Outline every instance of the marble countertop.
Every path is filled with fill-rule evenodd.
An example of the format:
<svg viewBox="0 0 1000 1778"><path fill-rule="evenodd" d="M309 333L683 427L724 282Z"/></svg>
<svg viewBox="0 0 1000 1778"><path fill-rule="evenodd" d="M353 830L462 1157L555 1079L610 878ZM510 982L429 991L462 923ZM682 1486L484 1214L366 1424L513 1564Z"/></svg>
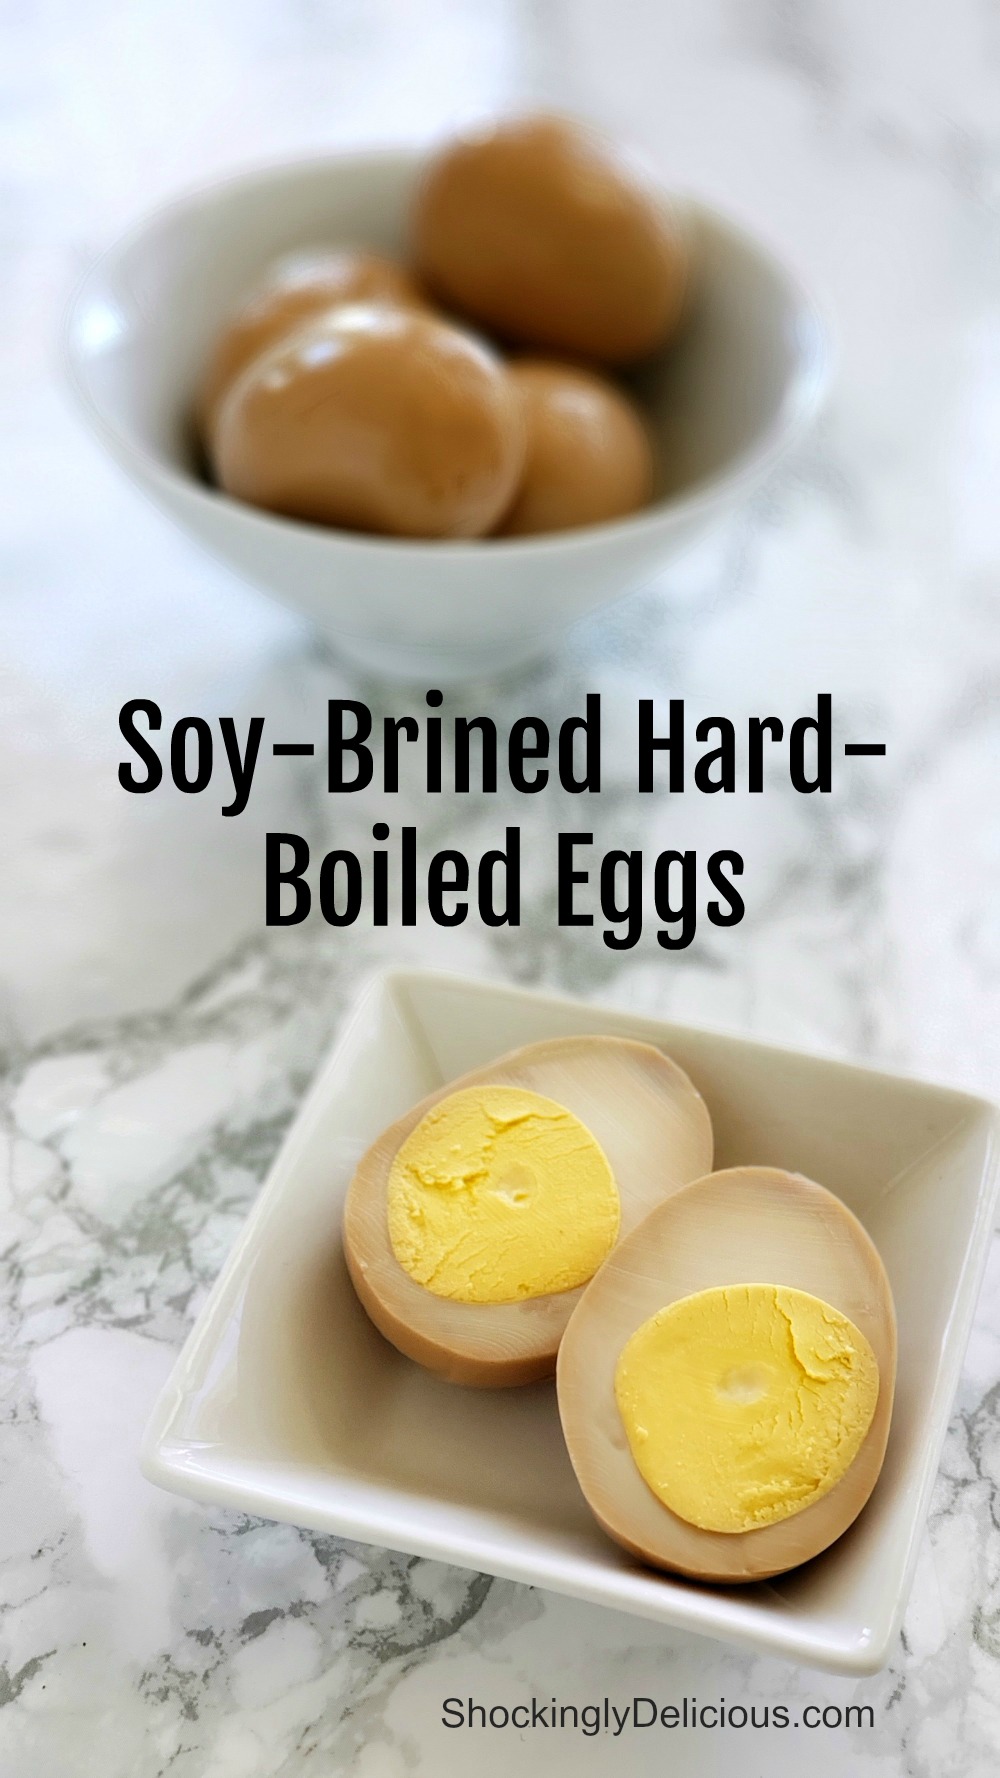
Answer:
<svg viewBox="0 0 1000 1778"><path fill-rule="evenodd" d="M413 960L575 991L834 1054L879 1060L992 1094L1000 1075L1000 700L1000 227L1000 21L987 0L915 1L781 0L542 5L523 0L288 0L120 3L5 10L2 139L6 265L0 327L3 580L0 596L0 1130L0 1773L3 1778L384 1778L462 1772L684 1774L891 1778L988 1778L1000 1747L1000 1252L994 1256L957 1400L902 1638L885 1673L856 1685L498 1581L176 1500L142 1482L135 1451L147 1412L361 975L379 961ZM222 823L209 798L127 798L117 784L117 709L127 696L155 697L168 720L198 711L321 723L324 700L349 685L304 629L201 555L118 478L71 414L53 362L59 317L75 272L120 228L174 188L253 159L357 141L420 139L490 109L542 97L633 134L673 179L750 222L800 269L836 318L837 386L817 433L736 524L658 585L580 630L558 662L463 706L561 717L597 689L610 701L681 693L696 714L802 710L829 689L846 730L887 740L886 761L855 760L832 797L801 798L776 781L765 797L638 801L613 759L593 825L599 844L737 845L746 856L747 919L670 957L648 944L616 957L592 933L557 929L544 873L530 881L521 931L263 929L262 834L284 828L361 845L374 815L326 800L317 761L262 769L246 816ZM441 1725L443 1698L674 1698L873 1707L873 1727L600 1735L456 1732ZM539 834L568 813L556 795L515 813L502 798L458 808L416 794L396 800L391 818L475 843L511 817Z"/></svg>

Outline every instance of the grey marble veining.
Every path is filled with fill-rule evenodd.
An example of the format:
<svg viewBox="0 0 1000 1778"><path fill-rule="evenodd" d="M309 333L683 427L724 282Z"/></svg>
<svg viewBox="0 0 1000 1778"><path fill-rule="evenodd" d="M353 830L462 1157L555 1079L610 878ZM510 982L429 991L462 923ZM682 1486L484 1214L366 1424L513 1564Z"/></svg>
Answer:
<svg viewBox="0 0 1000 1778"><path fill-rule="evenodd" d="M902 1640L886 1673L856 1686L482 1577L173 1500L139 1479L134 1453L146 1414L359 978L376 962L410 959L593 994L676 1017L901 1065L992 1094L1000 1077L998 442L1000 438L1000 33L985 1L873 8L847 0L531 5L494 0L402 2L119 6L97 0L4 14L4 239L11 275L0 290L2 597L0 604L0 1041L0 1775L11 1778L305 1778L466 1772L685 1774L810 1772L821 1778L987 1778L1000 1750L1000 1257L994 1256L959 1392ZM748 220L799 266L835 316L840 361L833 400L810 443L731 528L655 587L579 631L559 661L514 683L463 693L462 709L562 718L598 689L606 712L606 791L585 819L599 846L736 846L746 857L747 919L731 933L703 926L690 950L666 958L649 940L623 955L554 923L551 834L580 820L574 798L327 798L319 762L268 761L243 818L221 822L214 797L127 799L117 785L117 709L126 696L155 696L166 714L260 713L292 732L321 734L324 702L349 684L301 628L192 549L121 483L78 427L53 374L53 338L73 271L133 216L180 184L260 156L355 140L418 138L524 96L580 107L635 136L673 178ZM362 847L376 819L416 822L427 847L460 839L473 853L517 819L525 835L523 928L263 931L263 832L278 827ZM842 737L886 739L886 760L846 762L830 798L796 797L777 770L763 798L638 797L630 726L637 696L684 695L691 715L805 711L826 688ZM875 1728L599 1737L460 1733L440 1725L445 1696L507 1701L533 1693L567 1700L644 1695L874 1705ZM397 708L399 694L366 685L374 708Z"/></svg>

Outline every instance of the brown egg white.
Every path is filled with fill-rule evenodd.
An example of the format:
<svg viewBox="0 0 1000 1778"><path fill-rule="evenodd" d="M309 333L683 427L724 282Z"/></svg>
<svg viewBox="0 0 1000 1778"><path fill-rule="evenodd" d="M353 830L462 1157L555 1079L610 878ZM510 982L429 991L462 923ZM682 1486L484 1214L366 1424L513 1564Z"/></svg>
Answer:
<svg viewBox="0 0 1000 1778"><path fill-rule="evenodd" d="M220 486L237 498L286 516L369 532L425 538L476 537L489 531L510 503L523 467L524 436L519 404L499 358L477 338L426 313L375 304L341 306L305 324L251 363L237 379L217 411L212 462Z"/></svg>
<svg viewBox="0 0 1000 1778"><path fill-rule="evenodd" d="M294 252L274 261L217 335L201 378L197 406L199 426L205 439L210 437L218 404L237 376L250 362L308 318L338 304L374 301L418 308L425 302L414 280L403 267L384 255L357 246Z"/></svg>
<svg viewBox="0 0 1000 1778"><path fill-rule="evenodd" d="M555 1101L575 1115L598 1142L613 1172L621 1203L620 1237L627 1237L649 1211L711 1165L713 1138L707 1107L685 1073L656 1047L623 1039L585 1035L530 1044L435 1091L387 1129L362 1158L347 1194L343 1226L344 1253L355 1289L371 1320L388 1340L411 1359L455 1383L479 1386L515 1386L551 1375L566 1322L581 1299L582 1287L508 1303L469 1303L442 1299L414 1280L395 1258L388 1227L387 1188L393 1162L401 1146L432 1107L461 1089L489 1084L521 1087Z"/></svg>
<svg viewBox="0 0 1000 1778"><path fill-rule="evenodd" d="M508 373L522 405L526 443L525 465L516 497L497 530L500 536L520 536L548 533L609 521L633 513L650 500L653 484L653 454L647 429L639 411L620 388L589 370L543 360L525 359L511 362Z"/></svg>
<svg viewBox="0 0 1000 1778"><path fill-rule="evenodd" d="M642 1560L664 1570L715 1582L746 1582L779 1574L821 1553L845 1531L864 1507L879 1476L889 1431L896 1369L896 1325L891 1291L881 1259L865 1229L835 1195L801 1176L761 1166L714 1173L670 1197L619 1245L585 1291L567 1327L558 1358L559 1408L568 1451L583 1492L598 1521L612 1538ZM770 1283L809 1293L848 1318L869 1343L878 1367L878 1399L868 1431L850 1467L824 1496L781 1521L736 1533L704 1530L673 1513L647 1484L634 1461L616 1399L615 1379L619 1356L636 1331L666 1306L716 1286Z"/></svg>
<svg viewBox="0 0 1000 1778"><path fill-rule="evenodd" d="M555 117L535 116L508 121L449 143L430 161L416 193L412 223L414 257L419 275L442 302L509 341L606 364L629 364L662 346L672 337L682 319L689 279L689 254L683 226L671 207L616 146L588 127Z"/></svg>

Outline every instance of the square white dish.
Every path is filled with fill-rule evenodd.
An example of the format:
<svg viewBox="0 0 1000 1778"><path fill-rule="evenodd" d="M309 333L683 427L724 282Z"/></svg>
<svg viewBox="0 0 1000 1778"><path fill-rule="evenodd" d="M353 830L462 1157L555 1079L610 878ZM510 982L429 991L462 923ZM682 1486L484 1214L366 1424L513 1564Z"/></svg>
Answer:
<svg viewBox="0 0 1000 1778"><path fill-rule="evenodd" d="M898 1629L972 1320L993 1223L1000 1116L990 1103L946 1088L597 1006L434 973L393 970L368 985L309 1092L151 1417L140 1458L147 1478L170 1490L253 1513L474 1568L844 1674L874 1673L888 1658ZM836 1191L863 1222L882 1253L896 1299L900 1365L889 1449L875 1494L855 1525L823 1556L784 1577L747 1587L712 1588L644 1569L605 1538L583 1500L563 1446L552 1384L494 1392L454 1388L399 1356L368 1323L349 1282L340 1247L341 1201L358 1158L382 1128L434 1087L525 1042L588 1031L633 1037L660 1045L685 1068L708 1102L716 1132L716 1165L771 1164L803 1172Z"/></svg>

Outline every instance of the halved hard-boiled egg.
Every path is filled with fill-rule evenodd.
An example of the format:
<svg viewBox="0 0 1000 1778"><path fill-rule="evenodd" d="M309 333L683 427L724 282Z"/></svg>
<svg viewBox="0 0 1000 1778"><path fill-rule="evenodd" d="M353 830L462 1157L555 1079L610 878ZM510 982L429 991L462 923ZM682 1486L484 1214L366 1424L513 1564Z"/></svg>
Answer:
<svg viewBox="0 0 1000 1778"><path fill-rule="evenodd" d="M344 1215L344 1253L356 1291L371 1320L401 1352L452 1381L481 1386L514 1386L552 1374L561 1336L584 1288L617 1247L656 1206L711 1165L713 1141L708 1109L686 1074L661 1051L647 1044L617 1038L589 1036L549 1040L520 1049L436 1091L388 1128L363 1157L348 1191Z"/></svg>
<svg viewBox="0 0 1000 1778"><path fill-rule="evenodd" d="M616 1248L585 1291L568 1324L557 1360L559 1410L569 1455L590 1508L612 1538L652 1566L715 1582L751 1581L783 1572L820 1553L846 1530L867 1502L880 1472L888 1436L896 1369L896 1326L891 1290L881 1259L862 1225L835 1195L800 1175L763 1167L743 1167L712 1174L673 1194Z"/></svg>

